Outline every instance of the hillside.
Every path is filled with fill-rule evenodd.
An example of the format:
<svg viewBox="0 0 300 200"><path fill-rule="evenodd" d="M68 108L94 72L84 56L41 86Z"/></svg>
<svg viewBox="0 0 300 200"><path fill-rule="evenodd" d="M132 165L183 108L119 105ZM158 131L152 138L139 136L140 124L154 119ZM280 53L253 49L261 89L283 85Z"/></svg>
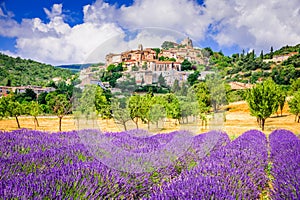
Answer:
<svg viewBox="0 0 300 200"><path fill-rule="evenodd" d="M233 81L237 81L245 83L255 83L263 80L270 77L279 85L290 85L290 79L296 79L300 77L300 44L294 46L287 46L283 47L278 50L269 53L264 55L262 51L259 55L256 55L254 51L246 53L245 52L233 54L232 56L225 56L220 52L213 52L210 58L209 64L206 68L206 70L215 70L221 73L228 82Z"/></svg>
<svg viewBox="0 0 300 200"><path fill-rule="evenodd" d="M70 70L58 68L50 65L41 63L28 59L14 58L1 53L0 54L0 85L13 86L30 85L45 86L48 82L54 78L60 78L65 80L71 77L72 73Z"/></svg>

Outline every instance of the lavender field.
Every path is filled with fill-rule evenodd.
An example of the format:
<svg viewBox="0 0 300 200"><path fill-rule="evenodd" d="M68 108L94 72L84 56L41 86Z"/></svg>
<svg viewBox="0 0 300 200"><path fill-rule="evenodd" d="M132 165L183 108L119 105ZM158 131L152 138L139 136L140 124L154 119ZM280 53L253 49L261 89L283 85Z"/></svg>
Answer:
<svg viewBox="0 0 300 200"><path fill-rule="evenodd" d="M268 139L262 132L255 130L246 132L235 140L231 141L225 132L213 131L194 136L185 131L178 131L166 134L151 135L141 130L104 134L94 130L51 133L26 130L18 130L10 132L0 132L0 199L257 199L261 198L278 199L300 199L300 140L291 132L284 130L277 130L271 133Z"/></svg>

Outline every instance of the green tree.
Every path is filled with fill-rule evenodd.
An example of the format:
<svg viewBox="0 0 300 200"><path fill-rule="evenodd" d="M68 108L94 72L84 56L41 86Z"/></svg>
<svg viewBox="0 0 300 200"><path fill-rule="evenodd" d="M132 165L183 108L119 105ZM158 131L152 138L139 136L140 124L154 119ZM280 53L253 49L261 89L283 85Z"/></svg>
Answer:
<svg viewBox="0 0 300 200"><path fill-rule="evenodd" d="M211 107L211 99L209 89L206 83L205 82L201 82L194 85L188 90L188 96L192 96L192 99L194 95L197 101L197 104L196 109L197 107L197 112L195 111L199 115L202 122L202 128L204 125L207 126L207 114L209 111Z"/></svg>
<svg viewBox="0 0 300 200"><path fill-rule="evenodd" d="M261 50L260 57L261 60L265 59L264 58L263 50Z"/></svg>
<svg viewBox="0 0 300 200"><path fill-rule="evenodd" d="M106 96L104 90L100 87L99 86L95 86L95 94L94 92L95 98L95 105L97 113L101 116L102 119L109 119L113 116L111 114L111 109L110 102L107 95Z"/></svg>
<svg viewBox="0 0 300 200"><path fill-rule="evenodd" d="M178 120L178 123L181 117L181 113L179 100L178 99L174 94L170 93L169 93L163 96L163 101L165 105L164 106L166 109L166 114L168 118L170 118Z"/></svg>
<svg viewBox="0 0 300 200"><path fill-rule="evenodd" d="M158 56L161 51L160 48L153 48L152 51L153 49L156 53L155 59L158 59Z"/></svg>
<svg viewBox="0 0 300 200"><path fill-rule="evenodd" d="M35 128L40 126L38 121L37 116L39 116L42 112L42 110L38 102L36 101L32 101L26 104L25 105L26 113L34 118L34 122Z"/></svg>
<svg viewBox="0 0 300 200"><path fill-rule="evenodd" d="M139 95L134 95L130 97L128 103L128 107L130 114L131 119L133 120L136 125L136 128L139 129L138 123L140 118L142 118L144 109L143 108L143 98Z"/></svg>
<svg viewBox="0 0 300 200"><path fill-rule="evenodd" d="M299 90L300 88L300 78L296 79L297 80L293 79L289 82L291 82L291 92L293 93Z"/></svg>
<svg viewBox="0 0 300 200"><path fill-rule="evenodd" d="M192 86L196 83L198 82L198 78L200 74L198 70L195 71L191 74L189 75L187 81L188 79L188 83L191 85L189 86Z"/></svg>
<svg viewBox="0 0 300 200"><path fill-rule="evenodd" d="M150 127L151 117L152 112L151 114L150 110L151 111L152 104L153 106L154 97L152 92L147 93L146 95L142 96L142 100L143 104L142 107L141 118L144 123L147 123L148 129L149 131Z"/></svg>
<svg viewBox="0 0 300 200"><path fill-rule="evenodd" d="M226 103L226 91L225 84L220 75L216 74L211 74L213 75L208 75L205 80L209 90L210 96L210 100L215 113L216 112L220 109L221 104L222 105L225 105Z"/></svg>
<svg viewBox="0 0 300 200"><path fill-rule="evenodd" d="M69 113L70 113L72 106L70 101L65 94L58 94L54 92L50 92L46 97L47 104L51 110L53 114L57 115L57 116L59 119L59 131L61 131L63 117Z"/></svg>
<svg viewBox="0 0 300 200"><path fill-rule="evenodd" d="M161 72L158 78L158 82L159 86L165 87L166 85L166 81Z"/></svg>
<svg viewBox="0 0 300 200"><path fill-rule="evenodd" d="M180 87L178 79L175 79L173 84L171 90L173 93L178 93L176 92L180 91Z"/></svg>
<svg viewBox="0 0 300 200"><path fill-rule="evenodd" d="M273 46L271 46L270 53L269 52L270 58L271 60L273 57L274 52L273 51Z"/></svg>
<svg viewBox="0 0 300 200"><path fill-rule="evenodd" d="M130 113L130 112L127 106L123 108L120 102L116 99L112 101L111 106L112 110L112 114L113 118L117 124L121 124L124 128L125 132L127 130L127 126L126 123L131 120Z"/></svg>
<svg viewBox="0 0 300 200"><path fill-rule="evenodd" d="M16 119L17 125L19 129L21 128L20 124L19 119L18 117L25 113L24 105L18 102L13 95L8 95L10 96L2 97L0 100L0 113L1 117L13 117Z"/></svg>
<svg viewBox="0 0 300 200"><path fill-rule="evenodd" d="M165 49L174 48L174 43L169 41L164 41L162 45L161 44L161 48Z"/></svg>
<svg viewBox="0 0 300 200"><path fill-rule="evenodd" d="M78 105L75 106L76 111L79 111L81 115L83 115L84 116L86 120L86 125L88 122L88 120L93 118L93 117L96 113L95 99L96 89L97 86L95 85L85 85L85 87L80 98L79 99ZM94 120L92 123L94 124Z"/></svg>
<svg viewBox="0 0 300 200"><path fill-rule="evenodd" d="M149 115L150 119L151 122L156 124L156 128L158 128L158 124L160 120L163 120L166 116L166 110L164 106L160 104L156 103L152 105L150 109Z"/></svg>
<svg viewBox="0 0 300 200"><path fill-rule="evenodd" d="M282 116L282 111L284 107L286 100L286 94L282 89L281 87L278 91L278 103L280 111L280 115Z"/></svg>
<svg viewBox="0 0 300 200"><path fill-rule="evenodd" d="M190 63L187 59L183 59L185 60L181 63L181 70L184 71L192 70L192 66L191 61Z"/></svg>
<svg viewBox="0 0 300 200"><path fill-rule="evenodd" d="M248 91L246 100L249 106L250 111L252 116L256 117L259 124L263 131L264 131L265 123L266 119L272 115L276 111L278 107L278 102L277 100L278 96L277 94L278 90L278 86L271 80L273 79L269 79L259 84L258 84L254 87Z"/></svg>
<svg viewBox="0 0 300 200"><path fill-rule="evenodd" d="M299 124L300 120L300 114L299 116L300 112L300 91L297 91L294 95L293 97L288 103L290 110L291 113L295 115L295 122L297 121Z"/></svg>

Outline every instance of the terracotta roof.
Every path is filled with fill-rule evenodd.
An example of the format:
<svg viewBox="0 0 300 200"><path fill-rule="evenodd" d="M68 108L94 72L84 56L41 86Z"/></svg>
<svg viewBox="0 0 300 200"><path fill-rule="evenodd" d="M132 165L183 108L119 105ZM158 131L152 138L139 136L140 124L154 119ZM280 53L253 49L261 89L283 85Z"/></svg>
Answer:
<svg viewBox="0 0 300 200"><path fill-rule="evenodd" d="M136 62L136 60L129 60L125 61L125 63L134 62Z"/></svg>

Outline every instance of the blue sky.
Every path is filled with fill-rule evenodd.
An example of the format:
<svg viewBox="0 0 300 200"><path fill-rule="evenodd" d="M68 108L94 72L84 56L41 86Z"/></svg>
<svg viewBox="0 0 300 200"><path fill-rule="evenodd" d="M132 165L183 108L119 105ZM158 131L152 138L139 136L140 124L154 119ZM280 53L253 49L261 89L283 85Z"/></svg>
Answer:
<svg viewBox="0 0 300 200"><path fill-rule="evenodd" d="M248 51L254 49L258 55L262 49L267 53L272 45L276 49L286 45L295 45L300 43L300 0L283 1L279 0L255 0L249 1L243 0L129 0L118 1L114 0L82 0L78 1L70 0L0 0L0 51L13 56L18 56L56 65L60 64L94 62L104 61L106 53L116 53L130 49L136 49L139 43L146 47L159 47L163 41L168 40L180 42L183 38L188 37L192 38L194 45L201 48L210 47L215 51L221 51L227 55L240 52L244 49Z"/></svg>

